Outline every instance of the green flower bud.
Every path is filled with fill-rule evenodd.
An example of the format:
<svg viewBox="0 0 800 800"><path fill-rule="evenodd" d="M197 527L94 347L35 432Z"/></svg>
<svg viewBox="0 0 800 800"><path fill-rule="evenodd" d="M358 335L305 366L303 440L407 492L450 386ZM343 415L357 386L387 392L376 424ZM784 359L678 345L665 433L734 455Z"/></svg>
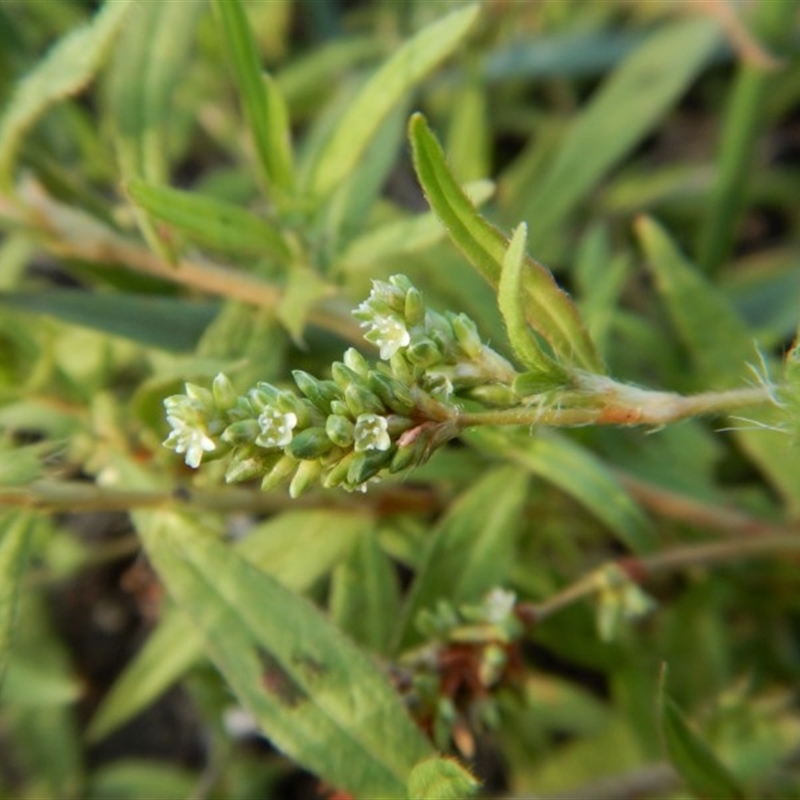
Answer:
<svg viewBox="0 0 800 800"><path fill-rule="evenodd" d="M350 384L363 382L361 376L341 362L334 362L331 367L331 371L334 382L341 391L345 391Z"/></svg>
<svg viewBox="0 0 800 800"><path fill-rule="evenodd" d="M344 364L350 369L362 377L367 377L370 370L369 364L362 354L354 348L348 348L343 355Z"/></svg>
<svg viewBox="0 0 800 800"><path fill-rule="evenodd" d="M341 397L341 393L336 384L331 381L318 380L302 370L294 370L292 374L296 384L303 395L318 409L325 414L331 413L331 402Z"/></svg>
<svg viewBox="0 0 800 800"><path fill-rule="evenodd" d="M279 457L277 461L264 477L261 484L261 491L267 491L276 487L292 474L298 466L298 461L289 455L284 455Z"/></svg>
<svg viewBox="0 0 800 800"><path fill-rule="evenodd" d="M503 384L486 384L486 385L474 387L466 392L466 396L489 406L505 407L514 406L519 402L519 398L511 387Z"/></svg>
<svg viewBox="0 0 800 800"><path fill-rule="evenodd" d="M331 403L331 413L335 415L340 416L350 417L351 413L347 405L344 401L336 400Z"/></svg>
<svg viewBox="0 0 800 800"><path fill-rule="evenodd" d="M348 448L353 444L354 438L354 423L348 418L343 416L332 414L326 420L325 431L330 440L336 445L343 448Z"/></svg>
<svg viewBox="0 0 800 800"><path fill-rule="evenodd" d="M430 339L424 338L418 339L407 348L406 353L408 360L413 364L419 367L426 368L439 363L443 360L442 354L438 347Z"/></svg>
<svg viewBox="0 0 800 800"><path fill-rule="evenodd" d="M257 420L253 419L245 419L233 423L226 428L221 436L222 440L231 445L238 445L255 442L256 438L260 435L261 429Z"/></svg>
<svg viewBox="0 0 800 800"><path fill-rule="evenodd" d="M374 413L379 414L385 412L385 407L379 397L361 384L351 384L344 390L345 401L351 413L355 416L367 413Z"/></svg>
<svg viewBox="0 0 800 800"><path fill-rule="evenodd" d="M230 380L223 373L219 373L215 378L212 385L212 393L218 409L223 411L232 408L236 403L238 396Z"/></svg>
<svg viewBox="0 0 800 800"><path fill-rule="evenodd" d="M412 286L408 291L405 298L404 313L405 321L408 326L420 325L424 322L426 310L423 297L420 291Z"/></svg>
<svg viewBox="0 0 800 800"><path fill-rule="evenodd" d="M482 343L475 324L476 323L464 314L456 314L451 317L449 321L455 338L460 347L467 357L471 359L478 359L482 351Z"/></svg>
<svg viewBox="0 0 800 800"><path fill-rule="evenodd" d="M237 483L253 479L262 476L273 468L284 455L280 453L260 453L249 447L238 447L233 452L225 474L225 483Z"/></svg>
<svg viewBox="0 0 800 800"><path fill-rule="evenodd" d="M328 438L324 427L310 427L296 434L287 447L287 452L297 459L306 460L315 460L326 454L334 447L334 443Z"/></svg>
<svg viewBox="0 0 800 800"><path fill-rule="evenodd" d="M347 480L349 469L351 464L356 457L356 453L350 452L345 455L337 462L325 471L321 480L321 483L324 488L333 488L342 484Z"/></svg>
<svg viewBox="0 0 800 800"><path fill-rule="evenodd" d="M276 387L264 382L259 382L255 387L248 392L248 397L257 413L261 413L266 408L274 405L277 401L279 395L279 391Z"/></svg>
<svg viewBox="0 0 800 800"><path fill-rule="evenodd" d="M399 414L403 415L412 414L416 406L413 397L407 386L392 377L373 371L369 375L368 383L371 389L387 407Z"/></svg>
<svg viewBox="0 0 800 800"><path fill-rule="evenodd" d="M384 467L388 465L392 457L392 449L384 451L378 450L372 450L356 453L348 468L347 481L351 486L356 487L360 486L370 479L378 474Z"/></svg>
<svg viewBox="0 0 800 800"><path fill-rule="evenodd" d="M289 487L289 494L294 500L298 497L308 488L318 480L322 471L322 465L317 461L302 461L298 467L292 480Z"/></svg>

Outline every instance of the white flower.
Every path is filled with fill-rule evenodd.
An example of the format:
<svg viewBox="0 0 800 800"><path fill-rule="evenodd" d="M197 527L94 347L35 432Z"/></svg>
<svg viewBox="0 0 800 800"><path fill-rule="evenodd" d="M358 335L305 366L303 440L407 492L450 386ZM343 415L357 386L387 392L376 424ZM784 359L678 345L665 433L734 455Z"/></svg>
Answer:
<svg viewBox="0 0 800 800"><path fill-rule="evenodd" d="M379 315L375 314L371 321L363 324L368 325L370 329L364 338L380 347L380 358L388 361L398 350L409 345L410 341L410 334L402 320L395 315L383 314Z"/></svg>
<svg viewBox="0 0 800 800"><path fill-rule="evenodd" d="M388 432L388 422L386 418L375 414L366 413L360 415L356 420L354 432L355 451L360 452L371 450L387 451L391 446L391 439Z"/></svg>
<svg viewBox="0 0 800 800"><path fill-rule="evenodd" d="M298 421L296 414L292 412L282 412L273 406L267 406L257 419L261 433L255 440L257 445L267 448L279 448L284 447L290 443L293 436L292 432Z"/></svg>
<svg viewBox="0 0 800 800"><path fill-rule="evenodd" d="M186 383L186 394L170 396L164 400L167 421L173 430L162 444L178 453L185 453L185 463L195 469L200 465L204 452L211 452L217 447L210 435L210 428L214 423L214 406L211 392L193 384Z"/></svg>
<svg viewBox="0 0 800 800"><path fill-rule="evenodd" d="M513 592L509 592L499 588L494 588L488 593L484 599L483 606L487 621L494 624L499 624L505 621L513 612L516 602L516 596Z"/></svg>
<svg viewBox="0 0 800 800"><path fill-rule="evenodd" d="M177 453L185 453L185 463L192 468L198 468L202 460L203 453L213 451L216 447L214 441L210 438L201 422L197 420L188 420L168 413L167 420L173 429L162 445L173 450Z"/></svg>

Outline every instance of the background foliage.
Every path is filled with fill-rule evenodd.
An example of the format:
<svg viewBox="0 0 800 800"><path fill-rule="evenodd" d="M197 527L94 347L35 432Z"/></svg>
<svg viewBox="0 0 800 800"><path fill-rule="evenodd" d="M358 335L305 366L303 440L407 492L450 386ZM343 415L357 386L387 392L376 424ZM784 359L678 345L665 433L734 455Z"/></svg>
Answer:
<svg viewBox="0 0 800 800"><path fill-rule="evenodd" d="M284 490L226 486L214 461L195 474L164 448L163 398L226 371L241 392L260 380L288 386L293 368L322 376L349 344L369 350L349 312L379 279L405 272L435 309L468 313L494 348L512 358L514 297L555 358L644 386L689 394L777 381L800 318L799 187L800 30L795 0L744 3L498 2L274 0L270 2L3 0L0 17L0 794L10 797L461 797L480 790L488 796L791 798L800 795L798 750L800 457L778 414L680 422L655 431L638 428L480 428L449 443L424 466L359 495L318 489L295 501ZM506 237L525 220L528 250L570 292L584 323L542 270L501 280ZM784 378L797 384L797 350L788 360Z"/></svg>

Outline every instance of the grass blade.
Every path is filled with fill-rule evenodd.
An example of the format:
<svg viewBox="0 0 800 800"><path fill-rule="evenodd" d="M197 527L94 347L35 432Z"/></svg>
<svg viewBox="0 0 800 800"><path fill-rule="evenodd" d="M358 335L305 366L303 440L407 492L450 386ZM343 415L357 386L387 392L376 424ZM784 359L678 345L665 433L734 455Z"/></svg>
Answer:
<svg viewBox="0 0 800 800"><path fill-rule="evenodd" d="M425 28L397 49L393 56L371 77L344 113L319 157L311 180L310 193L324 196L346 178L358 164L362 154L386 117L403 98L405 94L455 51L477 19L480 10L476 4L453 12Z"/></svg>
<svg viewBox="0 0 800 800"><path fill-rule="evenodd" d="M131 180L124 186L130 198L139 206L155 217L167 223L194 240L224 253L251 255L258 254L276 259L284 264L290 260L290 251L279 230L269 222L242 208L211 197L205 197L197 193L150 184L137 180Z"/></svg>
<svg viewBox="0 0 800 800"><path fill-rule="evenodd" d="M214 6L222 26L222 31L228 50L246 121L251 134L262 181L267 191L277 190L279 194L291 194L294 184L294 175L288 117L282 94L273 78L264 76L254 38L240 0L215 0Z"/></svg>
<svg viewBox="0 0 800 800"><path fill-rule="evenodd" d="M106 3L89 25L75 30L60 40L30 74L19 83L0 121L0 188L10 189L14 159L26 132L51 105L82 90L91 80L101 64L129 9L133 4L132 0L116 0Z"/></svg>
<svg viewBox="0 0 800 800"><path fill-rule="evenodd" d="M715 26L707 21L694 19L673 24L656 32L626 59L593 97L588 105L570 127L551 164L529 195L522 216L531 223L531 247L537 251L549 235L607 172L647 134L692 82L719 44L719 35Z"/></svg>

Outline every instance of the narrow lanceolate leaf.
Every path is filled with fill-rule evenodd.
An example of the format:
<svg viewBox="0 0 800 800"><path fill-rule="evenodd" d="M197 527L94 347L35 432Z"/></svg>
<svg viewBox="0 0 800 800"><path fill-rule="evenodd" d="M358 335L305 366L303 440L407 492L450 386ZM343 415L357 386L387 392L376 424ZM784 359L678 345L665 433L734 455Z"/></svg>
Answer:
<svg viewBox="0 0 800 800"><path fill-rule="evenodd" d="M374 530L366 530L351 554L333 573L330 603L330 612L338 627L358 643L377 653L386 654L396 622L399 600L399 588L393 566L378 544Z"/></svg>
<svg viewBox="0 0 800 800"><path fill-rule="evenodd" d="M456 11L431 24L402 45L395 52L361 90L339 121L317 161L310 188L313 193L323 196L348 176L358 164L362 154L384 120L395 106L402 101L405 94L455 51L477 19L480 10L476 4Z"/></svg>
<svg viewBox="0 0 800 800"><path fill-rule="evenodd" d="M21 578L25 569L28 544L31 532L31 517L27 514L14 512L3 515L0 519L0 688L9 660L17 601Z"/></svg>
<svg viewBox="0 0 800 800"><path fill-rule="evenodd" d="M522 286L523 270L526 266L525 253L527 238L527 226L522 222L514 232L503 262L498 288L498 304L506 326L510 342L519 361L532 370L538 372L549 372L554 365L549 357L541 348L533 336L525 318L522 300Z"/></svg>
<svg viewBox="0 0 800 800"><path fill-rule="evenodd" d="M700 798L714 798L714 800L743 800L746 795L735 779L704 740L692 730L678 706L664 691L664 681L662 680L659 696L659 712L661 732L670 761L686 783L687 787Z"/></svg>
<svg viewBox="0 0 800 800"><path fill-rule="evenodd" d="M727 300L680 251L666 231L651 218L643 217L636 220L635 230L659 290L678 334L689 350L702 385L717 388L740 385L747 371L746 363L755 359L754 335Z"/></svg>
<svg viewBox="0 0 800 800"><path fill-rule="evenodd" d="M763 370L752 332L718 289L688 261L665 231L652 220L644 217L636 221L636 232L663 300L677 333L692 357L699 385L716 389L741 386L752 380L753 372L748 365L753 364ZM756 426L746 420L752 418L750 411L731 421L736 439L795 512L800 511L800 486L796 477L800 472L800 449L792 446L790 438L765 428L782 426L782 411L774 406L755 410ZM766 367L778 367L765 358Z"/></svg>
<svg viewBox="0 0 800 800"><path fill-rule="evenodd" d="M445 238L447 234L437 216L432 211L386 223L359 236L350 242L342 254L337 257L335 268L348 272L352 272L373 268L375 264L387 259L421 251L435 245ZM464 190L475 205L480 206L493 195L495 189L494 182L487 180L479 180L464 186Z"/></svg>
<svg viewBox="0 0 800 800"><path fill-rule="evenodd" d="M447 165L442 149L422 115L416 113L411 119L409 129L416 173L431 207L447 230L452 241L484 278L494 287L498 287L508 243L506 238L480 215L454 178ZM561 362L596 372L604 370L573 303L566 293L558 287L549 271L529 257L525 257L526 271L522 281L525 316L528 322L550 345L555 355Z"/></svg>
<svg viewBox="0 0 800 800"><path fill-rule="evenodd" d="M276 227L262 218L244 209L217 199L182 190L149 184L139 180L130 180L125 187L127 193L134 203L155 217L172 226L193 240L224 253L268 256L285 263L290 257L289 247Z"/></svg>
<svg viewBox="0 0 800 800"><path fill-rule="evenodd" d="M620 542L638 554L652 551L656 544L655 532L649 519L636 502L609 472L608 467L589 451L564 437L538 435L534 438L505 431L483 429L470 431L465 435L468 441L481 449L506 458L520 465L527 471L554 485L575 499L604 523Z"/></svg>
<svg viewBox="0 0 800 800"><path fill-rule="evenodd" d="M286 512L254 528L235 548L241 556L294 592L305 592L349 555L360 538L371 531L372 525L368 517L358 514L310 510ZM103 738L145 708L177 680L202 656L204 639L181 609L174 609L164 616L157 628L114 684L91 721L87 736L94 741Z"/></svg>
<svg viewBox="0 0 800 800"><path fill-rule="evenodd" d="M117 43L109 76L107 96L116 152L122 177L126 179L142 178L153 184L166 182L169 170L167 160L167 133L173 93L181 78L194 43L196 22L205 5L197 0L185 0L178 3L151 3L137 4ZM170 241L161 235L147 214L137 209L136 220L148 244L165 260L172 262L177 258Z"/></svg>
<svg viewBox="0 0 800 800"><path fill-rule="evenodd" d="M264 75L255 41L242 4L239 0L215 0L214 4L230 58L246 121L251 134L259 169L266 190L277 189L279 194L291 192L294 182L288 115L283 97L278 86L274 80Z"/></svg>
<svg viewBox="0 0 800 800"><path fill-rule="evenodd" d="M0 121L0 187L8 188L12 181L12 172L15 156L26 132L53 103L80 91L91 81L102 62L129 9L134 3L130 0L107 2L89 25L72 31L57 43L35 69L19 83Z"/></svg>
<svg viewBox="0 0 800 800"><path fill-rule="evenodd" d="M133 340L143 344L174 351L193 350L219 310L216 303L193 303L180 299L128 293L95 293L66 289L54 289L4 293L0 292L0 306L49 315L57 319Z"/></svg>
<svg viewBox="0 0 800 800"><path fill-rule="evenodd" d="M512 566L515 543L522 517L521 512L526 499L528 478L515 467L504 467L491 472L458 498L431 536L396 630L396 646L402 650L420 639L414 626L419 611L434 607L440 597L456 604L477 602L491 589L503 583L507 578Z"/></svg>
<svg viewBox="0 0 800 800"><path fill-rule="evenodd" d="M147 553L169 591L203 635L206 650L243 706L250 711L273 743L286 754L330 784L359 797L405 798L408 777L417 762L432 755L432 748L410 718L388 680L375 663L336 630L315 607L242 558L213 535L179 515L160 513L139 513L136 519Z"/></svg>
<svg viewBox="0 0 800 800"><path fill-rule="evenodd" d="M707 20L691 19L658 30L629 56L601 87L568 130L551 164L540 181L531 190L522 216L531 224L531 242L534 247L571 212L605 174L651 130L693 81L719 43L720 35L717 27Z"/></svg>
<svg viewBox="0 0 800 800"><path fill-rule="evenodd" d="M445 758L432 758L422 762L415 767L410 777L408 785L408 794L409 800L461 800L474 796L480 788L480 783L464 768L453 759Z"/></svg>

